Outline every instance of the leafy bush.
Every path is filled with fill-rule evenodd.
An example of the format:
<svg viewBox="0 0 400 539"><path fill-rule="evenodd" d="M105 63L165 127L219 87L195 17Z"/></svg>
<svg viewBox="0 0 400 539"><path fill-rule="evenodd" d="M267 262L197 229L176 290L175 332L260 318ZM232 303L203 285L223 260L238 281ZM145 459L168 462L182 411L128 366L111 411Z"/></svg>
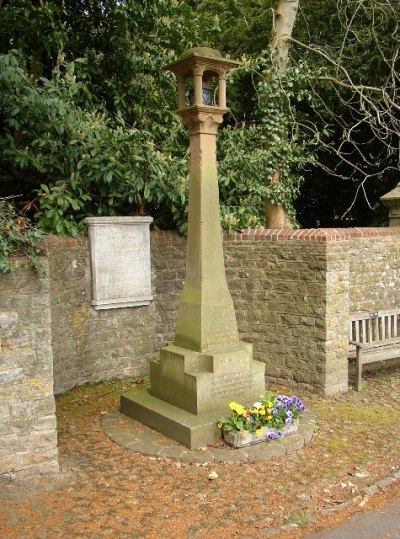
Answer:
<svg viewBox="0 0 400 539"><path fill-rule="evenodd" d="M312 98L308 88L309 67L305 64L299 63L295 69L289 69L283 74L276 73L271 64L270 53L266 50L252 59L244 59L243 66L236 71L234 83L236 86L245 77L251 75L254 82L254 102L250 119L222 130L219 135L219 175L221 198L222 221L226 228L237 228L262 226L264 219L264 205L266 198L284 207L295 226L296 220L294 202L298 195L303 179L302 171L306 165L314 161L314 153L318 144L316 134L312 132L307 133L300 128L301 117L296 108L300 104L308 103ZM280 181L273 181L278 174Z"/></svg>
<svg viewBox="0 0 400 539"><path fill-rule="evenodd" d="M186 231L188 191L188 135L176 113L176 83L174 77L162 69L186 48L214 39L218 26L214 16L198 14L184 2L171 1L113 0L106 3L89 0L84 7L74 3L59 4L50 0L33 5L25 0L14 0L3 7L0 25L0 98L0 169L4 181L0 184L0 196L23 194L33 210L39 227L47 232L75 236L83 232L82 220L89 215L153 215L155 226ZM300 169L310 158L309 146L291 124L292 107L280 79L272 78L268 66L269 54L264 53L238 71L230 88L235 96L243 78L255 80L251 101L251 116L237 121L231 115L226 121L226 127L220 129L218 147L222 226L229 229L261 226L264 220L264 201L267 196L284 205L294 219L293 203L301 181ZM270 182L277 169L282 181L276 184ZM290 83L299 76L292 73L287 76ZM10 42L17 47L10 51Z"/></svg>
<svg viewBox="0 0 400 539"><path fill-rule="evenodd" d="M33 226L30 222L22 213L18 212L13 204L6 200L0 199L0 271L4 273L11 271L12 267L9 255L14 252L20 251L27 256L34 271L40 275L40 268L38 262L43 234Z"/></svg>
<svg viewBox="0 0 400 539"><path fill-rule="evenodd" d="M0 88L2 95L1 102L7 128L6 134L0 142L0 149L7 160L42 180L38 186L36 204L39 208L36 214L38 225L45 231L75 236L82 231L81 220L88 215L114 215L120 213L128 213L153 210L160 226L176 226L180 229L184 228L187 190L187 162L185 142L185 134L178 120L158 129L156 134L143 129L127 126L121 115L112 119L107 113L83 109L74 103L73 97L81 91L81 84L75 81L72 67L67 66L66 74L62 77L56 72L51 80L42 77L38 85L30 79L19 55L15 51L0 57ZM162 213L157 210L162 207L167 208ZM162 141L160 134L162 128L164 132ZM51 179L45 183L46 177Z"/></svg>
<svg viewBox="0 0 400 539"><path fill-rule="evenodd" d="M165 123L152 123L148 129L129 126L120 113L113 117L107 111L99 112L78 106L75 101L87 90L84 83L76 80L75 70L77 65L85 64L85 58L54 68L51 79L31 80L23 58L16 50L0 57L0 97L6 130L0 144L4 159L38 180L35 203L38 208L36 216L39 227L48 232L75 236L83 231L81 222L87 215L108 215L142 213L153 214L156 225L162 228L176 228L182 233L186 232L188 187L188 136L174 112L164 112ZM262 74L258 78L258 124L228 126L219 132L219 174L223 228L240 228L261 226L263 221L264 201L267 196L284 205L294 219L292 205L301 181L299 170L310 158L309 144L294 132L288 137L290 108L286 105L287 91L284 98L280 79L272 80L263 59L258 64L243 68L242 73L262 69ZM283 181L274 185L271 181L274 171L279 169ZM164 85L175 85L174 79L166 78Z"/></svg>

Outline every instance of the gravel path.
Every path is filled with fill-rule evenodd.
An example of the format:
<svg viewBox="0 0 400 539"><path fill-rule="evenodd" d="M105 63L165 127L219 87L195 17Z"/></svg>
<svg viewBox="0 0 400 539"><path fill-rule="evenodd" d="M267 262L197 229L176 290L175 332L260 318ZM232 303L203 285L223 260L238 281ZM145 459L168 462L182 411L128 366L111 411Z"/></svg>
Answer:
<svg viewBox="0 0 400 539"><path fill-rule="evenodd" d="M343 507L357 496L356 510L365 510L374 498L364 490L383 478L396 473L400 459L400 429L392 427L400 412L400 371L368 378L362 392L331 398L324 398L304 392L299 395L309 406L317 420L317 427L311 442L301 450L257 462L236 463L206 462L188 463L165 458L145 456L117 445L103 433L100 418L116 407L120 393L133 387L143 388L142 381L122 381L79 388L57 399L61 474L58 478L43 478L31 482L1 481L0 486L0 537L5 539L88 538L100 537L121 538L186 538L205 539L283 537L300 537L338 507Z"/></svg>

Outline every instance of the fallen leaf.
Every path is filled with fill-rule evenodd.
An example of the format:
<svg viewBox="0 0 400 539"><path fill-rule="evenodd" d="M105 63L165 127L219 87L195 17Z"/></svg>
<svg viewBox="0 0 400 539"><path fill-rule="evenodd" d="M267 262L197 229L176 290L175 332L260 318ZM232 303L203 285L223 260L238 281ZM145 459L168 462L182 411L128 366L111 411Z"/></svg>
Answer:
<svg viewBox="0 0 400 539"><path fill-rule="evenodd" d="M355 472L353 475L358 478L364 478L369 477L370 474L366 472L361 471L359 472Z"/></svg>
<svg viewBox="0 0 400 539"><path fill-rule="evenodd" d="M208 477L210 480L214 480L218 478L220 476L214 471L212 471L208 476Z"/></svg>

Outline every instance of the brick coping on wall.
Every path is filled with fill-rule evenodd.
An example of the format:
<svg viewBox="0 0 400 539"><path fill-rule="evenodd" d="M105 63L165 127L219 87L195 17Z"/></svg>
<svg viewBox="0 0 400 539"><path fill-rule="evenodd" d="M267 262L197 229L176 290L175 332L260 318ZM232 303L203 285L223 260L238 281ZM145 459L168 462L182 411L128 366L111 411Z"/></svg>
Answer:
<svg viewBox="0 0 400 539"><path fill-rule="evenodd" d="M392 237L400 236L400 227L368 227L364 228L339 228L299 229L295 230L291 229L268 229L264 228L252 229L247 229L233 232L223 231L223 241L285 241L289 240L318 241L327 242L349 240L357 238ZM73 248L87 245L88 239L86 236L74 238L70 237L60 237L51 235L46 237L45 241L45 245L48 250L69 247ZM178 233L175 231L152 231L152 235L156 236L160 239Z"/></svg>
<svg viewBox="0 0 400 539"><path fill-rule="evenodd" d="M50 235L45 237L45 247L49 250L53 250L58 248L73 247L71 248L77 247L86 246L88 241L88 236L82 236L74 238L75 237L61 236Z"/></svg>
<svg viewBox="0 0 400 539"><path fill-rule="evenodd" d="M299 240L328 242L335 241L351 240L357 238L389 237L400 236L400 227L370 227L366 228L330 228L308 229L300 229L296 230L288 229L268 229L264 228L256 229L249 229L233 232L223 231L224 241L241 241L245 240L258 241Z"/></svg>

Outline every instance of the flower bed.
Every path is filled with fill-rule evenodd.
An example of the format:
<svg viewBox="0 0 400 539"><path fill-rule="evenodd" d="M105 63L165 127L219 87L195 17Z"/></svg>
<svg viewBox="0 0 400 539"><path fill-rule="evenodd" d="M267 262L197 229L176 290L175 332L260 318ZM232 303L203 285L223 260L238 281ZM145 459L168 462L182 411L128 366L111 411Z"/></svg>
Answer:
<svg viewBox="0 0 400 539"><path fill-rule="evenodd" d="M229 406L232 412L230 416L221 418L218 423L218 427L222 428L224 440L230 445L236 448L254 444L275 439L292 434L297 430L300 416L307 409L300 398L295 396L289 397L285 395L275 395L271 393L266 397L262 396L258 402L254 403L252 407L245 407L235 402L231 402Z"/></svg>

